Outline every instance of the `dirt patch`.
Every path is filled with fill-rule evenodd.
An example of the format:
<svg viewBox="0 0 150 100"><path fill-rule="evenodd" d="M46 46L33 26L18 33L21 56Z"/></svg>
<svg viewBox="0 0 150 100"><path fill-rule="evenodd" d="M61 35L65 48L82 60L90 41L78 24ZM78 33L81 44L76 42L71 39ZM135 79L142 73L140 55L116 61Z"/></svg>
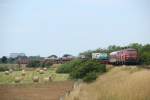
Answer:
<svg viewBox="0 0 150 100"><path fill-rule="evenodd" d="M66 81L64 82L54 82L46 84L40 84L24 85L0 85L0 100L59 100L60 96L63 96L64 95L66 91L68 91L72 90L73 84L74 83L70 81Z"/></svg>

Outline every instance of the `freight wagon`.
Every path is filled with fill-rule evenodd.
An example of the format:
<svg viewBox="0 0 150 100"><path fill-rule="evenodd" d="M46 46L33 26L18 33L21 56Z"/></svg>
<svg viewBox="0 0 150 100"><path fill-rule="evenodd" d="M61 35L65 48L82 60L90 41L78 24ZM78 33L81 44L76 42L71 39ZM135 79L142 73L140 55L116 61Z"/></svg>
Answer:
<svg viewBox="0 0 150 100"><path fill-rule="evenodd" d="M128 48L128 49L121 50L119 51L111 52L109 56L109 62L112 64L137 64L139 60L138 50L137 52L137 50L132 48Z"/></svg>
<svg viewBox="0 0 150 100"><path fill-rule="evenodd" d="M99 61L104 64L108 64L109 62L109 58L107 53L92 53L92 59L95 59Z"/></svg>

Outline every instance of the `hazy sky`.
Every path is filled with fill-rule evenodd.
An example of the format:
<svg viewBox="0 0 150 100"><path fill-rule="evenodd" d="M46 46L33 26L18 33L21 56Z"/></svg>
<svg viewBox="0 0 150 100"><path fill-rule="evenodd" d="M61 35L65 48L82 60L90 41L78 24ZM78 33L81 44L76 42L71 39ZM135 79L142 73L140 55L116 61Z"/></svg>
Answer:
<svg viewBox="0 0 150 100"><path fill-rule="evenodd" d="M65 53L76 55L80 52L90 49L95 49L100 47L104 48L110 45L127 45L134 42L142 43L143 44L150 43L150 0L0 0L0 56L4 55L8 56L9 53L16 52L22 52L27 54L25 55L36 55L47 56L53 54L60 56Z"/></svg>

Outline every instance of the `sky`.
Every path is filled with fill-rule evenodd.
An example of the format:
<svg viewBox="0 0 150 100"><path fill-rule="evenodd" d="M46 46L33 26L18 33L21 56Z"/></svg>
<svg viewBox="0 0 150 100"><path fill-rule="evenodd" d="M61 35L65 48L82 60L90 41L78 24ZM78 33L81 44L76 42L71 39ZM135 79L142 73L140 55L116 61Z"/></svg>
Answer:
<svg viewBox="0 0 150 100"><path fill-rule="evenodd" d="M138 43L145 44L150 43L150 0L0 0L0 56L7 56L11 53L24 53L28 56L40 55L46 57L53 54L60 56L67 53L68 54L77 55L81 52L88 50L91 50L99 48L105 48L110 45L118 45L123 46L127 45L131 43Z"/></svg>

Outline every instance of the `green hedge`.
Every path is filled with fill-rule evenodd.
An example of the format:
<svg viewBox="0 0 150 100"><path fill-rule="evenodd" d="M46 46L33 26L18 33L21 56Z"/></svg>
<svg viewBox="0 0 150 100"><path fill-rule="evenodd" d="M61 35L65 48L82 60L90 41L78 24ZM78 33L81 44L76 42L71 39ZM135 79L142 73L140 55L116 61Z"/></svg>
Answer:
<svg viewBox="0 0 150 100"><path fill-rule="evenodd" d="M82 60L74 60L72 61L71 61L61 65L57 70L56 72L59 73L70 73L74 68L76 66L83 62Z"/></svg>
<svg viewBox="0 0 150 100"><path fill-rule="evenodd" d="M10 69L6 66L0 66L0 72L4 71L8 71Z"/></svg>
<svg viewBox="0 0 150 100"><path fill-rule="evenodd" d="M95 80L96 80L96 79L98 76L99 75L95 72L89 72L91 73L87 73L85 77L84 76L83 81L87 82L91 82Z"/></svg>
<svg viewBox="0 0 150 100"><path fill-rule="evenodd" d="M96 78L97 75L95 74L100 74L106 72L106 66L102 64L101 64L97 61L92 60L88 60L84 62L83 62L80 64L76 66L75 67L73 71L72 69L72 73L71 71L70 76L74 79L83 79L87 77L89 77L90 74L91 76L91 72L93 74L94 73Z"/></svg>
<svg viewBox="0 0 150 100"><path fill-rule="evenodd" d="M40 61L31 61L25 66L30 67L36 68L34 67L40 67L41 64Z"/></svg>
<svg viewBox="0 0 150 100"><path fill-rule="evenodd" d="M106 72L106 66L102 64L100 64L100 62L92 60L76 60L69 62L65 64L64 64L58 68L56 72L59 73L69 73L71 78L74 79L83 79L83 81L88 82L90 82L94 80L98 77L98 75L103 73Z"/></svg>
<svg viewBox="0 0 150 100"><path fill-rule="evenodd" d="M44 62L33 60L34 61L30 61L26 66L27 67L35 68L40 67L49 67L53 64L50 62Z"/></svg>

